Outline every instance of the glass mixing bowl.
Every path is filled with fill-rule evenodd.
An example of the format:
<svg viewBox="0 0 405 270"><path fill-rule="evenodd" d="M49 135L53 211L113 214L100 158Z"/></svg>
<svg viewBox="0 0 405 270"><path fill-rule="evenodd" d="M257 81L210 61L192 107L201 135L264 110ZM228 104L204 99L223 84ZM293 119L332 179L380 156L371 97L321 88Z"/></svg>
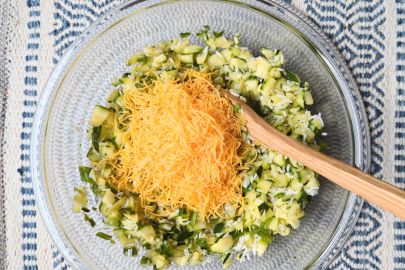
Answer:
<svg viewBox="0 0 405 270"><path fill-rule="evenodd" d="M111 89L110 82L126 70L125 62L129 56L146 45L177 37L180 32L195 32L206 24L216 31L225 30L227 34L242 33L242 44L257 51L262 47L282 49L286 58L286 67L300 75L304 81L310 82L315 102L313 111L321 112L326 126L328 148L327 153L341 160L366 170L369 163L369 138L367 122L358 89L346 66L337 51L324 36L306 19L287 9L282 4L268 1L160 1L131 1L112 10L89 27L68 50L51 75L42 94L36 114L32 133L31 166L38 207L49 233L71 266L78 269L141 269L137 258L125 257L119 245L111 245L94 235L101 230L109 232L102 224L101 217L96 215L96 228L91 228L81 215L72 213L73 186L80 184L78 166L87 163L86 154L89 144L86 132L93 107L103 102ZM341 248L353 228L363 203L359 198L326 180L322 180L319 195L313 198L306 209L300 228L287 237L276 237L264 256L242 263L234 263L231 269L286 269L325 268ZM220 262L212 261L193 268L198 269L220 269ZM90 196L90 206L95 206L94 198Z"/></svg>

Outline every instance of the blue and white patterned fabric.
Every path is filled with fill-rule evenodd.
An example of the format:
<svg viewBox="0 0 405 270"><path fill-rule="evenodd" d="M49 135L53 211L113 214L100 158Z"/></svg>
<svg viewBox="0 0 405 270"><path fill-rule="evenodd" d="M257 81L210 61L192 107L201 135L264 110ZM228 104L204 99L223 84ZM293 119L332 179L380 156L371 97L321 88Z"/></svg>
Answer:
<svg viewBox="0 0 405 270"><path fill-rule="evenodd" d="M49 239L36 208L29 168L30 157L29 152L32 121L38 97L47 77L66 49L88 25L109 9L120 4L124 0L39 0L11 1L3 0L0 33L2 37L1 49L5 51L5 70L1 70L3 98L1 102L0 124L5 126L4 133L0 135L8 143L0 145L2 159L0 186L0 208L4 209L5 227L0 224L0 234L5 231L6 250L0 249L0 267L6 265L8 269L69 269L67 263ZM294 0L285 2L298 9L328 35L344 57L358 83L368 115L372 144L372 161L371 172L376 176L387 180L401 188L405 188L405 0ZM366 202L352 235L340 254L328 268L332 269L382 269L405 270L405 223Z"/></svg>

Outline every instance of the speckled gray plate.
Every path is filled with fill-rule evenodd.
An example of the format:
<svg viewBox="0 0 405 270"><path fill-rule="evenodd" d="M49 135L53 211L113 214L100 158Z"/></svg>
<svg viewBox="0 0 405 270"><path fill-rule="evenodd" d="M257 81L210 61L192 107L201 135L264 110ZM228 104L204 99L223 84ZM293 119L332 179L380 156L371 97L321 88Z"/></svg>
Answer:
<svg viewBox="0 0 405 270"><path fill-rule="evenodd" d="M210 25L213 30L225 30L227 34L242 33L242 44L258 51L261 47L278 48L284 52L288 68L299 74L304 80L309 81L314 92L314 111L321 112L326 124L328 153L340 159L366 169L369 162L369 137L365 115L355 83L340 56L325 38L308 22L277 3L261 1L244 1L244 3L228 1L130 1L111 11L86 30L67 52L50 77L38 106L32 134L32 170L35 192L42 217L54 241L72 266L79 269L141 269L137 259L125 257L119 245L110 245L95 236L95 231L104 230L100 217L95 212L96 228L91 228L79 215L71 213L73 186L79 184L78 166L86 163L86 152L89 145L85 134L92 109L98 103L102 103L110 90L110 82L125 70L125 61L131 54L149 44L176 37L181 32L195 32L205 25ZM355 196L327 181L322 181L320 194L310 202L300 228L287 237L277 237L263 257L253 258L248 262L234 264L233 269L303 269L308 267L323 268L328 264L342 246L354 225L361 207L361 200ZM209 262L194 269L220 269L219 262Z"/></svg>

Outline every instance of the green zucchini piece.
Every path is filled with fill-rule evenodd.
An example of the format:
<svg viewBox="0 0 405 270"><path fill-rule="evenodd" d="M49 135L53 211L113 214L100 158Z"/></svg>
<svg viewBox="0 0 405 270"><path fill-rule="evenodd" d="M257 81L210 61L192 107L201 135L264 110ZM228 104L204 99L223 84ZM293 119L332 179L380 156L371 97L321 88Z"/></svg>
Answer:
<svg viewBox="0 0 405 270"><path fill-rule="evenodd" d="M135 88L135 82L132 78L128 77L124 77L119 80L120 82L121 87L122 85L122 89L123 91L128 90Z"/></svg>
<svg viewBox="0 0 405 270"><path fill-rule="evenodd" d="M102 203L106 205L107 207L111 207L116 201L114 193L107 189L104 194L102 199Z"/></svg>
<svg viewBox="0 0 405 270"><path fill-rule="evenodd" d="M182 54L192 54L199 53L204 50L203 49L201 46L197 45L190 45L186 47L182 50Z"/></svg>
<svg viewBox="0 0 405 270"><path fill-rule="evenodd" d="M137 63L144 63L146 61L146 57L143 53L140 53L136 54L132 56L128 59L127 64L129 66L133 65Z"/></svg>
<svg viewBox="0 0 405 270"><path fill-rule="evenodd" d="M177 56L179 57L179 58L182 63L189 64L193 64L194 60L194 55L192 54L181 54Z"/></svg>
<svg viewBox="0 0 405 270"><path fill-rule="evenodd" d="M258 241L257 248L257 253L259 257L263 255L267 248L269 244L268 242L262 239Z"/></svg>
<svg viewBox="0 0 405 270"><path fill-rule="evenodd" d="M92 147L88 150L87 157L90 161L95 162L99 162L101 160L101 156L100 156L99 152L98 152Z"/></svg>
<svg viewBox="0 0 405 270"><path fill-rule="evenodd" d="M234 243L232 236L227 236L218 240L216 243L211 246L210 250L213 252L224 254L225 253L231 249Z"/></svg>
<svg viewBox="0 0 405 270"><path fill-rule="evenodd" d="M205 47L203 51L199 54L196 56L196 60L197 64L201 65L204 64L207 58L208 54L208 47Z"/></svg>
<svg viewBox="0 0 405 270"><path fill-rule="evenodd" d="M298 75L293 72L286 70L285 70L283 74L284 74L284 78L291 81L295 82L299 84L301 83L301 81Z"/></svg>
<svg viewBox="0 0 405 270"><path fill-rule="evenodd" d="M114 125L115 117L114 113L111 113L103 123L100 127L101 127L99 138L100 141L107 140L111 140L114 136Z"/></svg>
<svg viewBox="0 0 405 270"><path fill-rule="evenodd" d="M153 242L156 236L156 233L152 225L147 225L143 227L135 233L136 236L143 239L147 242Z"/></svg>
<svg viewBox="0 0 405 270"><path fill-rule="evenodd" d="M99 126L97 127L93 127L92 134L92 144L95 150L98 151L99 151L99 143L100 139L101 127Z"/></svg>
<svg viewBox="0 0 405 270"><path fill-rule="evenodd" d="M107 99L108 102L112 102L113 101L119 96L119 92L118 89L114 89L110 94Z"/></svg>
<svg viewBox="0 0 405 270"><path fill-rule="evenodd" d="M223 56L220 54L216 53L210 56L209 55L207 62L210 67L221 67L225 64L225 60Z"/></svg>
<svg viewBox="0 0 405 270"><path fill-rule="evenodd" d="M101 238L105 240L109 240L108 241L112 239L112 236L104 233L102 232L98 232L97 231L96 236Z"/></svg>
<svg viewBox="0 0 405 270"><path fill-rule="evenodd" d="M101 125L107 119L111 112L109 109L100 105L96 105L96 106L93 111L92 117L91 118L90 123L93 127L97 127Z"/></svg>
<svg viewBox="0 0 405 270"><path fill-rule="evenodd" d="M114 154L115 150L115 145L111 142L106 141L108 142L103 142L99 144L100 151L100 155L102 159L108 158L109 157Z"/></svg>

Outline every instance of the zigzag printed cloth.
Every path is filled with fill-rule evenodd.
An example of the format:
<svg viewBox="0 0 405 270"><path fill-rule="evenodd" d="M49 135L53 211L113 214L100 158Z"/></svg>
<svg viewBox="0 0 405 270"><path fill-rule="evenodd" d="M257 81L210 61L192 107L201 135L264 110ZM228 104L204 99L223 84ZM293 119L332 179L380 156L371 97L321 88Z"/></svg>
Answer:
<svg viewBox="0 0 405 270"><path fill-rule="evenodd" d="M0 53L0 88L2 92L0 122L5 128L0 130L1 143L0 214L0 243L5 243L0 249L0 268L15 269L69 269L67 263L49 238L37 210L29 168L30 158L29 154L31 125L37 101L48 75L68 47L84 29L106 11L120 4L124 0L30 0L22 1L2 0L0 12L0 48L5 53ZM372 173L376 176L390 181L401 188L405 188L405 0L292 0L286 2L298 9L329 36L346 60L359 85L371 128L372 150ZM378 269L405 270L405 224L391 215L372 205L365 203L354 231L340 254L328 268L333 269Z"/></svg>

